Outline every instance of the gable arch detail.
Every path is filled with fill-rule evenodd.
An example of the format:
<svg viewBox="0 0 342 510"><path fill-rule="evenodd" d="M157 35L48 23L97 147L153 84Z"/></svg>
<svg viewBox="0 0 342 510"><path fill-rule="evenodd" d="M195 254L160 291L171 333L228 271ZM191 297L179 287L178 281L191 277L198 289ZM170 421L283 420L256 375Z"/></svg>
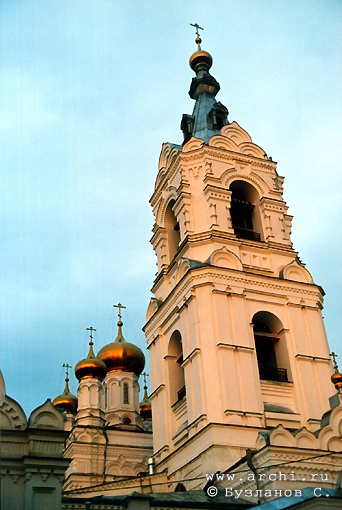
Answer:
<svg viewBox="0 0 342 510"><path fill-rule="evenodd" d="M241 260L232 252L225 247L214 251L210 257L210 261L212 265L222 267L239 270L243 269Z"/></svg>
<svg viewBox="0 0 342 510"><path fill-rule="evenodd" d="M184 153L193 151L201 148L204 144L203 140L195 137L193 137L183 146L182 151Z"/></svg>
<svg viewBox="0 0 342 510"><path fill-rule="evenodd" d="M296 446L299 448L310 448L314 449L317 448L317 440L313 433L312 433L305 428L301 430L300 430L296 436Z"/></svg>
<svg viewBox="0 0 342 510"><path fill-rule="evenodd" d="M250 143L252 142L252 139L248 132L243 129L236 121L233 121L232 123L225 126L221 129L221 135L230 139L233 140L236 145L239 145L245 142Z"/></svg>
<svg viewBox="0 0 342 510"><path fill-rule="evenodd" d="M178 154L179 150L178 148L168 143L164 143L162 146L161 152L160 154L158 166L158 170L160 171L167 168L173 163L176 158Z"/></svg>
<svg viewBox="0 0 342 510"><path fill-rule="evenodd" d="M234 140L228 138L224 136L217 135L212 137L211 137L209 141L209 146L212 146L216 148L220 148L236 152L238 151L238 147Z"/></svg>
<svg viewBox="0 0 342 510"><path fill-rule="evenodd" d="M296 260L294 260L283 268L280 272L280 277L289 280L307 283L314 283L311 275L307 269L299 264Z"/></svg>
<svg viewBox="0 0 342 510"><path fill-rule="evenodd" d="M239 145L239 151L243 154L254 157L260 158L264 158L265 152L262 148L255 144L253 143L247 142Z"/></svg>
<svg viewBox="0 0 342 510"><path fill-rule="evenodd" d="M242 173L233 173L231 169L224 171L221 177L221 180L226 188L228 189L233 182L238 181L244 181L254 187L258 193L260 199L266 194L268 187L264 180L259 177L260 176L250 174L246 175Z"/></svg>
<svg viewBox="0 0 342 510"><path fill-rule="evenodd" d="M176 201L177 197L177 192L176 188L172 186L173 187L169 187L162 200L158 209L156 217L156 221L157 225L161 227L165 227L165 217L166 211L170 202L172 200Z"/></svg>
<svg viewBox="0 0 342 510"><path fill-rule="evenodd" d="M274 446L295 446L295 439L291 433L281 425L279 425L271 431L270 436L270 444Z"/></svg>
<svg viewBox="0 0 342 510"><path fill-rule="evenodd" d="M0 404L1 423L4 428L11 429L24 430L27 425L27 420L24 412L19 404L14 400L7 396L5 396L5 400Z"/></svg>
<svg viewBox="0 0 342 510"><path fill-rule="evenodd" d="M190 263L189 259L184 258L179 262L177 272L177 276L176 278L178 282L186 273L190 268Z"/></svg>

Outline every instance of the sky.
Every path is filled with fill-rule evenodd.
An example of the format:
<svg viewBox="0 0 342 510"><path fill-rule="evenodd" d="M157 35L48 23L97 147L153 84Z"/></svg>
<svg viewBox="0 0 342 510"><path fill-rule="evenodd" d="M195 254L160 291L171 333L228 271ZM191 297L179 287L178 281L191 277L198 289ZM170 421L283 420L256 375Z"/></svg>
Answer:
<svg viewBox="0 0 342 510"><path fill-rule="evenodd" d="M336 0L239 0L185 1L49 0L1 0L0 5L0 152L2 195L1 199L0 358L8 395L19 401L28 416L34 408L62 393L64 386L63 362L73 366L88 354L87 326L95 326L95 351L115 338L117 317L112 306L120 301L127 307L123 312L124 338L139 345L148 357L143 329L157 262L149 241L154 220L149 203L153 190L162 142L181 143L180 121L183 113L192 114L193 102L187 94L193 74L187 62L195 50L193 22L204 26L202 48L212 53L214 62L211 72L222 86L217 99L229 108L229 121L237 121L278 164L278 174L285 176L285 199L294 218L292 237L294 246L315 280L326 291L324 314L328 338L342 368L342 345L340 332L341 172L341 3ZM75 395L77 382L72 373L70 384Z"/></svg>

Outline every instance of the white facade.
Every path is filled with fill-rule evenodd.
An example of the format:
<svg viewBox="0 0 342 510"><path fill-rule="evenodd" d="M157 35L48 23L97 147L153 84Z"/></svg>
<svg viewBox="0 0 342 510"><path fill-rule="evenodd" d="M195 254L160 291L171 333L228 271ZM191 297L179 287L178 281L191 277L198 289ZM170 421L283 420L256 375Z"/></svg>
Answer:
<svg viewBox="0 0 342 510"><path fill-rule="evenodd" d="M154 297L149 305L145 330L151 358L151 397L154 416L165 416L163 422L154 421L154 455L158 472L167 469L169 476L180 480L196 477L208 472L225 469L244 456L247 448L255 448L259 432L280 425L293 429L305 427L312 431L318 428L332 392L330 356L321 313L323 293L299 259L291 243L291 221L283 195L283 178L277 174L276 165L236 122L225 123L220 129L210 124L208 131L216 129L216 133L206 139L188 135L183 146L164 144L160 155L159 169L151 202L155 218L152 241L157 258L158 274L153 286ZM216 95L219 86L208 92L214 79L209 74L208 54L199 51L195 56L204 61L195 68L197 75L189 91L196 100L194 115L201 110L196 106L202 95ZM208 103L209 113L202 110L202 123L211 121L213 98ZM191 116L185 116L196 126Z"/></svg>
<svg viewBox="0 0 342 510"><path fill-rule="evenodd" d="M28 420L19 404L6 394L4 379L0 371L0 450L1 454L0 469L0 504L1 510L59 510L62 492L62 485L65 471L69 463L68 459L63 458L63 452L64 444L67 434L64 430L64 420L62 415L48 400L32 412Z"/></svg>
<svg viewBox="0 0 342 510"><path fill-rule="evenodd" d="M95 494L103 484L127 477L133 477L147 471L148 461L153 452L152 441L152 429L150 420L144 421L140 415L139 390L139 376L128 367L124 368L126 357L134 364L134 356L130 356L131 351L135 352L138 348L123 339L120 323L118 337L120 341L109 344L105 348L111 351L106 363L112 366L108 371L104 363L94 355L91 339L88 357L76 365L75 372L79 380L77 412L74 425L67 440L64 455L72 461L66 472L63 488L64 494L72 497L80 491L95 487ZM115 363L119 364L121 368L115 368Z"/></svg>

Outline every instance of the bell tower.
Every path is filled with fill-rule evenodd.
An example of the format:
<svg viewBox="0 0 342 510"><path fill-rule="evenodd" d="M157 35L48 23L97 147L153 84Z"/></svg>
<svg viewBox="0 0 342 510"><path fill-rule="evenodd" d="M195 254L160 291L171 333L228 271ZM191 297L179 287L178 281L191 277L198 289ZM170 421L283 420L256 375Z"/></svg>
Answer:
<svg viewBox="0 0 342 510"><path fill-rule="evenodd" d="M243 456L247 448L254 448L258 433L280 424L293 429L304 427L315 430L326 407L331 392L329 351L321 313L324 292L313 280L291 243L291 217L283 197L283 178L277 174L277 165L237 122L228 122L228 109L215 98L221 87L210 73L213 57L201 48L200 27L195 24L197 50L190 58L190 67L195 73L188 93L195 103L192 115L183 115L181 124L184 140L182 145L166 143L162 146L154 192L151 199L155 220L151 242L157 257L158 272L152 288L153 297L148 308L145 329L151 360L151 397L154 422L154 457L157 471L167 470L169 476L181 480L227 468Z"/></svg>

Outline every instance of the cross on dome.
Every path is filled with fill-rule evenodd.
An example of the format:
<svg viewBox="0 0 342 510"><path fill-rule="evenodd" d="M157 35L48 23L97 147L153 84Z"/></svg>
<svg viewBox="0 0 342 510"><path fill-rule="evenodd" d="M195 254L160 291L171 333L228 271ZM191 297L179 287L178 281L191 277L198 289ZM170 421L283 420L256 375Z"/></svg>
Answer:
<svg viewBox="0 0 342 510"><path fill-rule="evenodd" d="M147 389L147 377L149 377L149 373L148 375L146 372L142 372L144 373L142 374L144 379L144 389Z"/></svg>
<svg viewBox="0 0 342 510"><path fill-rule="evenodd" d="M332 351L330 354L331 357L333 362L334 368L336 370L338 370L338 367L336 359L339 356L334 352Z"/></svg>
<svg viewBox="0 0 342 510"><path fill-rule="evenodd" d="M68 381L69 379L69 369L70 369L73 367L67 363L63 363L63 368L66 368L66 379L64 380Z"/></svg>
<svg viewBox="0 0 342 510"><path fill-rule="evenodd" d="M118 308L119 309L118 314L119 321L121 322L122 317L121 313L121 309L125 309L127 307L125 306L120 303L116 304L118 305L113 305L114 308Z"/></svg>
<svg viewBox="0 0 342 510"><path fill-rule="evenodd" d="M196 31L196 37L195 41L198 46L198 50L201 50L201 46L200 45L202 41L198 30L204 30L203 28L198 25L198 23L193 24L191 23L189 24L194 27L195 27Z"/></svg>
<svg viewBox="0 0 342 510"><path fill-rule="evenodd" d="M93 345L93 334L92 336L93 330L95 333L96 329L94 327L90 326L91 327L87 327L86 330L89 331L90 331L90 340L89 345Z"/></svg>

